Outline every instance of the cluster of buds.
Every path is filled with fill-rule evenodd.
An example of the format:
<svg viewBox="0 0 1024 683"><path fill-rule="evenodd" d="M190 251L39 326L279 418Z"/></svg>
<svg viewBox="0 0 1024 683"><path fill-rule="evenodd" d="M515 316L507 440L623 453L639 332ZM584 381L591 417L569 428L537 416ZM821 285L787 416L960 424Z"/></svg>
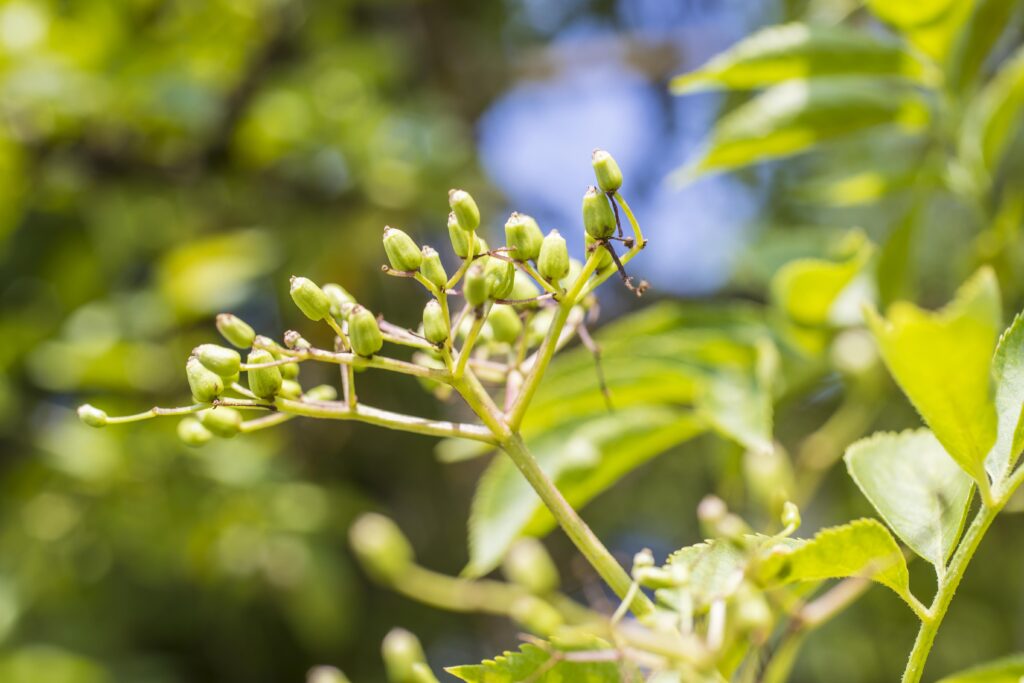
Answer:
<svg viewBox="0 0 1024 683"><path fill-rule="evenodd" d="M176 408L157 408L135 415L112 417L94 406L82 405L78 413L85 423L96 427L162 415L183 415L178 431L183 442L197 447L215 437L226 438L281 423L295 415L367 421L399 429L496 441L493 425L455 425L394 414L358 403L353 369L370 367L412 375L440 394L465 393L481 380L505 387L503 417L514 431L552 354L577 332L587 341L583 326L594 309L593 289L617 271L635 292L623 266L645 245L638 225L618 193L623 176L610 154L598 149L591 158L598 186L587 188L582 201L582 218L587 247L581 259L572 258L559 230L543 231L534 218L514 211L504 224L505 245L492 249L480 233L482 213L470 193L458 189L449 191L448 236L459 265L450 276L437 249L418 245L408 233L393 227L384 228L385 273L418 281L429 295L417 326L396 325L371 312L338 283L320 285L305 277L291 277L290 294L295 305L310 321L327 323L336 335L333 349L316 349L296 331L287 331L281 344L258 334L247 322L228 312L217 316L216 327L228 345L204 344L195 348L186 362L185 374L195 404ZM299 381L300 363L312 360L342 365L341 394L329 384L305 389ZM411 358L405 361L380 355L386 343L412 348ZM633 228L631 237L623 238L618 205L622 205ZM262 410L271 413L247 421L243 411ZM628 250L621 258L612 243L618 241ZM497 398L476 396L485 402Z"/></svg>

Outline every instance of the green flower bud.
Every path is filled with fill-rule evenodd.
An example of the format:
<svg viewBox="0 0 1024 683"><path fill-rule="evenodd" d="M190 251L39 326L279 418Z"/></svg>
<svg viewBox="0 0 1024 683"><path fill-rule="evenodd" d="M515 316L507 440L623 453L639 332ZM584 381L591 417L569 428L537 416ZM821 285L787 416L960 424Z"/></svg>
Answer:
<svg viewBox="0 0 1024 683"><path fill-rule="evenodd" d="M195 356L189 358L186 364L186 375L192 394L197 401L203 403L213 402L225 389L224 379L204 366Z"/></svg>
<svg viewBox="0 0 1024 683"><path fill-rule="evenodd" d="M480 223L480 213L476 203L470 194L463 190L453 189L449 191L449 204L456 219L458 226L465 231L475 231Z"/></svg>
<svg viewBox="0 0 1024 683"><path fill-rule="evenodd" d="M216 327L225 340L238 348L247 348L251 346L255 337L255 330L244 321L232 314L226 313L222 313L217 316L216 321Z"/></svg>
<svg viewBox="0 0 1024 683"><path fill-rule="evenodd" d="M457 256L464 259L467 258L469 241L469 233L460 227L454 213L450 213L448 219L448 231L453 250ZM488 249L486 241L477 234L474 240L474 254L479 255L485 253Z"/></svg>
<svg viewBox="0 0 1024 683"><path fill-rule="evenodd" d="M516 541L511 547L505 557L502 567L503 574L512 582L521 586L532 593L541 595L549 593L557 589L560 581L558 571L542 543L535 538L525 537Z"/></svg>
<svg viewBox="0 0 1024 683"><path fill-rule="evenodd" d="M213 344L204 344L194 348L192 354L208 369L225 378L229 378L238 373L241 360L239 353L233 349Z"/></svg>
<svg viewBox="0 0 1024 683"><path fill-rule="evenodd" d="M290 379L283 379L281 388L278 392L279 395L285 398L294 399L300 398L303 392L301 386L297 381ZM282 366L283 368L288 366Z"/></svg>
<svg viewBox="0 0 1024 683"><path fill-rule="evenodd" d="M360 356L369 357L380 351L383 345L383 337L380 331L377 320L373 313L358 304L350 313L348 335L354 352Z"/></svg>
<svg viewBox="0 0 1024 683"><path fill-rule="evenodd" d="M422 662L415 662L411 669L411 683L439 683L438 679L434 675L432 671L426 663Z"/></svg>
<svg viewBox="0 0 1024 683"><path fill-rule="evenodd" d="M555 632L564 625L564 618L555 608L543 600L533 596L523 596L512 603L510 610L510 616L529 631L541 635L549 635Z"/></svg>
<svg viewBox="0 0 1024 683"><path fill-rule="evenodd" d="M521 300L532 299L540 295L538 287L530 276L521 270L516 269L514 276L514 281L512 290L508 298L516 300Z"/></svg>
<svg viewBox="0 0 1024 683"><path fill-rule="evenodd" d="M538 257L544 236L536 220L527 215L513 212L505 224L506 246L513 248L509 255L519 261L533 260Z"/></svg>
<svg viewBox="0 0 1024 683"><path fill-rule="evenodd" d="M425 663L425 657L422 647L417 637L407 630L400 628L394 628L385 637L382 643L382 654L389 683L415 683L413 668L416 663Z"/></svg>
<svg viewBox="0 0 1024 683"><path fill-rule="evenodd" d="M79 419L85 424L92 427L102 427L107 425L108 417L106 412L89 404L84 404L78 407L77 412Z"/></svg>
<svg viewBox="0 0 1024 683"><path fill-rule="evenodd" d="M543 240L537 263L540 275L551 282L558 282L568 274L570 265L568 252L565 240L557 230L551 230Z"/></svg>
<svg viewBox="0 0 1024 683"><path fill-rule="evenodd" d="M423 332L426 339L432 343L436 344L440 344L448 339L450 332L450 321L437 300L431 299L426 305L423 312Z"/></svg>
<svg viewBox="0 0 1024 683"><path fill-rule="evenodd" d="M634 554L632 569L632 573L634 574L641 570L654 567L655 561L653 554L650 549L646 548Z"/></svg>
<svg viewBox="0 0 1024 683"><path fill-rule="evenodd" d="M185 444L192 447L197 447L206 443L212 439L213 435L199 420L194 417L186 417L179 422L177 426L177 434L180 440Z"/></svg>
<svg viewBox="0 0 1024 683"><path fill-rule="evenodd" d="M504 343L511 343L518 339L523 329L523 322L511 305L496 304L491 307L486 321L490 326L494 341Z"/></svg>
<svg viewBox="0 0 1024 683"><path fill-rule="evenodd" d="M228 377L224 377L224 383L226 388L230 387L234 384L239 382L240 378L240 372L236 372Z"/></svg>
<svg viewBox="0 0 1024 683"><path fill-rule="evenodd" d="M513 287L516 267L512 262L492 256L484 259L485 278L488 282L488 298L502 299L510 295Z"/></svg>
<svg viewBox="0 0 1024 683"><path fill-rule="evenodd" d="M230 438L236 436L239 432L243 419L240 412L232 408L222 406L215 408L204 410L198 414L199 420L204 428L214 435L223 438Z"/></svg>
<svg viewBox="0 0 1024 683"><path fill-rule="evenodd" d="M596 187L590 186L583 197L582 206L583 222L587 233L597 239L605 239L613 235L616 229L616 223L614 214L607 197L598 191Z"/></svg>
<svg viewBox="0 0 1024 683"><path fill-rule="evenodd" d="M617 163L614 159L607 151L600 149L595 149L592 154L592 164L598 184L602 191L607 192L616 192L622 185L623 180L622 173Z"/></svg>
<svg viewBox="0 0 1024 683"><path fill-rule="evenodd" d="M383 234L383 245L392 268L401 271L415 271L419 268L422 261L422 254L419 247L411 237L402 230L386 227Z"/></svg>
<svg viewBox="0 0 1024 683"><path fill-rule="evenodd" d="M270 366L272 367L259 368L247 371L250 391L262 398L272 398L281 388L283 380L279 366ZM247 364L265 364L275 360L271 353L262 349L255 349L248 354Z"/></svg>
<svg viewBox="0 0 1024 683"><path fill-rule="evenodd" d="M305 350L311 348L311 344L302 337L300 333L294 330L289 330L285 332L283 339L286 347L295 350Z"/></svg>
<svg viewBox="0 0 1024 683"><path fill-rule="evenodd" d="M280 366L281 375L284 380L293 380L297 379L300 373L300 367L298 363L288 363Z"/></svg>
<svg viewBox="0 0 1024 683"><path fill-rule="evenodd" d="M463 294L466 301L470 306L477 307L482 305L487 301L490 291L490 285L485 273L484 265L478 261L473 264L467 271L463 281Z"/></svg>
<svg viewBox="0 0 1024 683"><path fill-rule="evenodd" d="M600 271L613 263L611 253L603 246L598 244L596 240L589 232L585 234L585 240L586 254L588 258L596 252L599 256L596 268L596 271Z"/></svg>
<svg viewBox="0 0 1024 683"><path fill-rule="evenodd" d="M307 674L306 683L350 683L349 680L342 671L332 666L321 665L312 668Z"/></svg>
<svg viewBox="0 0 1024 683"><path fill-rule="evenodd" d="M306 317L314 321L319 321L330 315L331 303L329 299L322 289L312 281L304 277L291 276L290 284L290 295L296 305Z"/></svg>
<svg viewBox="0 0 1024 683"><path fill-rule="evenodd" d="M305 392L305 398L314 401L330 401L337 398L337 390L333 385L324 384L312 388Z"/></svg>
<svg viewBox="0 0 1024 683"><path fill-rule="evenodd" d="M322 290L330 302L330 314L335 318L339 320L346 320L352 308L356 304L356 300L349 292L339 285L334 283L328 283L323 286Z"/></svg>
<svg viewBox="0 0 1024 683"><path fill-rule="evenodd" d="M377 580L388 583L398 580L412 564L414 559L413 550L406 537L392 520L385 516L375 513L367 513L360 516L349 529L349 540L354 552L364 569Z"/></svg>
<svg viewBox="0 0 1024 683"><path fill-rule="evenodd" d="M421 251L422 260L419 268L422 276L436 287L440 289L444 289L448 281L448 277L439 255L437 251L429 246L424 246Z"/></svg>
<svg viewBox="0 0 1024 683"><path fill-rule="evenodd" d="M794 531L801 526L801 514L797 505L790 501L786 501L783 505L781 517L781 521L784 527L791 527Z"/></svg>

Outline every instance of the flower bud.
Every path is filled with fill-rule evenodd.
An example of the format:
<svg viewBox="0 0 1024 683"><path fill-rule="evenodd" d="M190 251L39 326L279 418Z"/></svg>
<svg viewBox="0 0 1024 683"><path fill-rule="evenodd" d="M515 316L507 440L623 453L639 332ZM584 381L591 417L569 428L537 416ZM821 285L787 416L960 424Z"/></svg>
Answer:
<svg viewBox="0 0 1024 683"><path fill-rule="evenodd" d="M606 239L614 234L616 227L615 216L606 196L598 191L596 187L590 186L583 197L582 206L583 222L587 233L596 239Z"/></svg>
<svg viewBox="0 0 1024 683"><path fill-rule="evenodd" d="M230 438L236 436L239 432L243 417L239 411L228 407L220 406L220 407L204 410L198 414L199 420L204 428L214 435L223 438Z"/></svg>
<svg viewBox="0 0 1024 683"><path fill-rule="evenodd" d="M281 388L278 392L279 395L285 398L294 399L300 398L303 392L301 385L296 381L292 379L283 379ZM283 368L288 366L280 366Z"/></svg>
<svg viewBox="0 0 1024 683"><path fill-rule="evenodd" d="M298 363L288 363L280 366L281 375L284 380L296 380L300 373L300 367Z"/></svg>
<svg viewBox="0 0 1024 683"><path fill-rule="evenodd" d="M485 277L488 282L488 298L505 299L511 292L514 284L515 266L512 262L492 256L487 258L484 263Z"/></svg>
<svg viewBox="0 0 1024 683"><path fill-rule="evenodd" d="M609 266L613 263L612 255L603 245L599 244L589 232L585 234L585 242L586 254L589 260L592 254L597 253L599 257L595 271L599 271Z"/></svg>
<svg viewBox="0 0 1024 683"><path fill-rule="evenodd" d="M524 596L515 600L510 607L510 616L529 631L544 636L552 634L564 625L564 618L555 608L543 600L533 596Z"/></svg>
<svg viewBox="0 0 1024 683"><path fill-rule="evenodd" d="M330 301L322 289L311 280L304 277L291 276L290 284L290 295L296 305L306 317L314 321L319 321L330 315L331 305Z"/></svg>
<svg viewBox="0 0 1024 683"><path fill-rule="evenodd" d="M358 304L350 313L348 335L354 352L360 356L369 357L380 351L383 345L383 337L380 331L377 320L373 313Z"/></svg>
<svg viewBox="0 0 1024 683"><path fill-rule="evenodd" d="M781 521L784 527L795 530L801 526L801 514L797 505L791 501L786 501L783 505L781 517Z"/></svg>
<svg viewBox="0 0 1024 683"><path fill-rule="evenodd" d="M321 665L311 668L307 674L306 683L350 683L349 680L342 671L332 666Z"/></svg>
<svg viewBox="0 0 1024 683"><path fill-rule="evenodd" d="M454 213L450 213L448 219L448 231L453 250L457 256L464 259L467 258L469 242L470 237L468 232L462 229L459 225ZM477 234L474 240L474 254L479 255L485 253L488 249L486 241Z"/></svg>
<svg viewBox="0 0 1024 683"><path fill-rule="evenodd" d="M523 329L523 322L511 305L496 304L491 307L486 320L491 329L494 341L510 344L518 339Z"/></svg>
<svg viewBox="0 0 1024 683"><path fill-rule="evenodd" d="M241 360L239 353L233 349L213 344L204 344L194 348L192 354L208 369L225 378L230 378L238 373Z"/></svg>
<svg viewBox="0 0 1024 683"><path fill-rule="evenodd" d="M284 333L283 339L286 347L293 350L305 350L311 348L311 344L302 337L300 333L294 330L289 330Z"/></svg>
<svg viewBox="0 0 1024 683"><path fill-rule="evenodd" d="M216 327L225 340L238 348L247 348L251 346L255 337L255 333L254 329L241 319L232 314L226 313L221 313L216 318Z"/></svg>
<svg viewBox="0 0 1024 683"><path fill-rule="evenodd" d="M538 269L542 277L551 282L557 282L568 274L570 265L568 252L565 240L557 230L551 230L543 240L537 263Z"/></svg>
<svg viewBox="0 0 1024 683"><path fill-rule="evenodd" d="M349 529L349 540L354 552L365 570L376 579L385 583L397 580L412 565L414 558L413 550L406 537L395 523L387 517L376 513L365 513L358 518Z"/></svg>
<svg viewBox="0 0 1024 683"><path fill-rule="evenodd" d="M423 332L426 339L434 344L440 344L444 342L448 339L450 332L450 321L437 300L431 299L425 306L423 314Z"/></svg>
<svg viewBox="0 0 1024 683"><path fill-rule="evenodd" d="M346 320L352 308L356 304L356 300L349 292L339 285L334 283L328 283L323 286L322 290L327 297L330 303L330 314L335 318L339 320Z"/></svg>
<svg viewBox="0 0 1024 683"><path fill-rule="evenodd" d="M444 289L447 283L448 277L439 255L437 251L429 246L424 246L421 251L422 260L419 269L422 276L433 285L439 289Z"/></svg>
<svg viewBox="0 0 1024 683"><path fill-rule="evenodd" d="M422 254L419 247L411 237L402 230L386 227L383 234L383 245L392 268L401 271L415 271L419 268L422 261Z"/></svg>
<svg viewBox="0 0 1024 683"><path fill-rule="evenodd" d="M538 257L544 236L535 219L527 215L513 212L505 224L506 245L513 249L509 255L519 261L533 260Z"/></svg>
<svg viewBox="0 0 1024 683"><path fill-rule="evenodd" d="M180 440L185 444L192 447L197 447L206 443L212 439L213 435L199 420L194 417L186 417L179 422L177 426L177 434Z"/></svg>
<svg viewBox="0 0 1024 683"><path fill-rule="evenodd" d="M557 589L560 581L558 571L542 543L534 538L526 537L518 540L512 545L504 559L502 570L506 578L532 593L541 595L549 593Z"/></svg>
<svg viewBox="0 0 1024 683"><path fill-rule="evenodd" d="M89 404L84 404L78 407L77 412L79 419L85 424L92 427L102 427L107 425L108 417L106 412Z"/></svg>
<svg viewBox="0 0 1024 683"><path fill-rule="evenodd" d="M463 190L455 189L449 190L449 204L456 219L458 225L462 230L471 232L476 230L480 223L480 213L475 201L469 193Z"/></svg>
<svg viewBox="0 0 1024 683"><path fill-rule="evenodd" d="M328 384L324 384L312 388L305 392L305 398L312 401L330 401L337 398L337 389L333 386Z"/></svg>
<svg viewBox="0 0 1024 683"><path fill-rule="evenodd" d="M253 393L262 398L269 398L273 396L280 390L283 380L279 366L264 367L247 371L249 388ZM271 353L262 349L255 349L248 354L247 364L263 364L273 362L274 358Z"/></svg>
<svg viewBox="0 0 1024 683"><path fill-rule="evenodd" d="M632 572L634 574L641 570L654 567L655 565L655 560L653 554L650 549L645 548L635 554L633 559Z"/></svg>
<svg viewBox="0 0 1024 683"><path fill-rule="evenodd" d="M186 375L192 394L197 401L203 403L209 403L216 399L224 390L225 386L223 378L203 365L195 356L189 358L186 364Z"/></svg>
<svg viewBox="0 0 1024 683"><path fill-rule="evenodd" d="M538 288L531 277L523 271L516 269L514 276L514 281L512 290L508 298L516 300L524 300L536 298L540 293Z"/></svg>
<svg viewBox="0 0 1024 683"><path fill-rule="evenodd" d="M463 281L463 294L466 301L471 307L479 307L485 303L489 294L489 283L486 277L484 265L478 261L473 264L467 271Z"/></svg>
<svg viewBox="0 0 1024 683"><path fill-rule="evenodd" d="M615 192L621 187L623 180L621 171L617 163L614 159L607 151L600 149L595 149L592 154L592 165L598 185L603 192Z"/></svg>
<svg viewBox="0 0 1024 683"><path fill-rule="evenodd" d="M418 639L413 633L401 628L394 628L384 638L382 644L382 654L389 683L414 683L413 670L415 663L425 663L425 656L421 645Z"/></svg>
<svg viewBox="0 0 1024 683"><path fill-rule="evenodd" d="M411 669L411 683L439 683L438 679L434 675L432 671L426 663L422 662L415 662Z"/></svg>

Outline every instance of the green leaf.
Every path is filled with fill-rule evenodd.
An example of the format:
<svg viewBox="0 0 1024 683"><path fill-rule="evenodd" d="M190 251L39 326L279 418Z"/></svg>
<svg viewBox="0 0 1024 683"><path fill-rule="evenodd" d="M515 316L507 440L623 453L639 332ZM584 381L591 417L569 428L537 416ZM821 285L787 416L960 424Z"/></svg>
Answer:
<svg viewBox="0 0 1024 683"><path fill-rule="evenodd" d="M957 673L942 679L939 683L1019 683L1024 677L1024 655L1019 654L1004 658Z"/></svg>
<svg viewBox="0 0 1024 683"><path fill-rule="evenodd" d="M969 104L960 129L959 154L962 162L972 175L982 186L986 186L996 171L1021 123L1024 104L1024 47L1020 47L1004 65L999 72Z"/></svg>
<svg viewBox="0 0 1024 683"><path fill-rule="evenodd" d="M985 61L1009 25L1011 25L1014 12L1020 8L1020 0L978 0L973 3L973 9L963 28L959 33L950 60L948 82L952 91L963 92L972 84L981 71Z"/></svg>
<svg viewBox="0 0 1024 683"><path fill-rule="evenodd" d="M742 582L748 561L747 553L737 545L724 540L711 540L680 549L668 557L668 564L684 565L688 571L688 581L687 590L692 591L696 609L706 609L713 601L730 596ZM764 540L768 537L756 537Z"/></svg>
<svg viewBox="0 0 1024 683"><path fill-rule="evenodd" d="M960 32L961 28L970 16L971 11L975 4L974 0L868 0L867 5L874 14L900 31L905 38L922 52L940 63L945 61Z"/></svg>
<svg viewBox="0 0 1024 683"><path fill-rule="evenodd" d="M772 87L721 118L695 160L675 174L678 181L685 183L704 175L744 167L761 161L793 155L807 150L823 142L882 125L894 125L907 132L919 130L928 123L929 112L926 102L913 89L899 87L891 80L850 77L791 81Z"/></svg>
<svg viewBox="0 0 1024 683"><path fill-rule="evenodd" d="M850 237L860 236L859 245L849 257L839 261L811 258L798 259L784 265L772 279L771 292L774 303L791 319L798 324L815 327L827 325L832 318L833 306L839 296L863 269L870 259L874 247L859 232Z"/></svg>
<svg viewBox="0 0 1024 683"><path fill-rule="evenodd" d="M508 651L492 660L485 660L482 664L450 667L445 670L459 679L468 683L520 683L524 681L536 683L618 683L623 680L617 661L586 661L588 654L593 654L592 659L604 657L613 651L610 645L594 637L581 642L569 645L561 642L546 643L544 648L532 643L523 644L518 652Z"/></svg>
<svg viewBox="0 0 1024 683"><path fill-rule="evenodd" d="M762 562L760 569L761 580L771 585L851 577L865 577L888 587L911 605L913 600L909 590L909 575L905 559L894 538L879 521L871 519L859 519L844 525L821 530L813 539L776 545Z"/></svg>
<svg viewBox="0 0 1024 683"><path fill-rule="evenodd" d="M930 431L922 429L898 434L880 433L855 443L846 451L845 460L850 474L861 490L900 539L919 555L938 567L943 567L955 546L962 530L972 490L972 480L950 457Z"/></svg>
<svg viewBox="0 0 1024 683"><path fill-rule="evenodd" d="M751 35L715 57L699 69L673 78L669 86L674 94L713 89L748 89L777 84L787 80L840 75L881 75L900 76L927 82L935 81L936 69L910 54L897 42L880 40L865 32L841 27L816 27L798 23L770 26Z"/></svg>
<svg viewBox="0 0 1024 683"><path fill-rule="evenodd" d="M1000 337L992 363L992 373L995 384L995 404L997 416L997 438L985 461L986 469L995 481L1000 481L1009 471L1024 447L1024 361L1024 314L1018 314L1011 325Z"/></svg>
<svg viewBox="0 0 1024 683"><path fill-rule="evenodd" d="M883 319L873 310L868 310L868 321L890 372L940 442L957 463L982 486L987 486L984 461L996 437L996 412L991 398L990 365L1000 327L1001 310L998 285L991 270L985 267L959 289L954 300L939 312L926 311L906 302L898 302L889 307L887 318Z"/></svg>

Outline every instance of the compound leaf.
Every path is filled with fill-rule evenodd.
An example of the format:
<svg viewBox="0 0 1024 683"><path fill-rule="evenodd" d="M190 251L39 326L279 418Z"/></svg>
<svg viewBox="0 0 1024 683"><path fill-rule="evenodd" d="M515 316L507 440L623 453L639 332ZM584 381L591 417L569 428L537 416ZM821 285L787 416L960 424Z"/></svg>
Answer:
<svg viewBox="0 0 1024 683"><path fill-rule="evenodd" d="M459 679L468 683L519 683L526 680L535 683L563 683L569 681L580 683L620 683L623 679L617 661L586 661L588 653L594 653L596 660L612 651L611 646L595 638L569 645L563 643L545 643L544 647L531 643L523 644L517 652L508 651L492 660L486 660L481 664L450 667L445 670Z"/></svg>

